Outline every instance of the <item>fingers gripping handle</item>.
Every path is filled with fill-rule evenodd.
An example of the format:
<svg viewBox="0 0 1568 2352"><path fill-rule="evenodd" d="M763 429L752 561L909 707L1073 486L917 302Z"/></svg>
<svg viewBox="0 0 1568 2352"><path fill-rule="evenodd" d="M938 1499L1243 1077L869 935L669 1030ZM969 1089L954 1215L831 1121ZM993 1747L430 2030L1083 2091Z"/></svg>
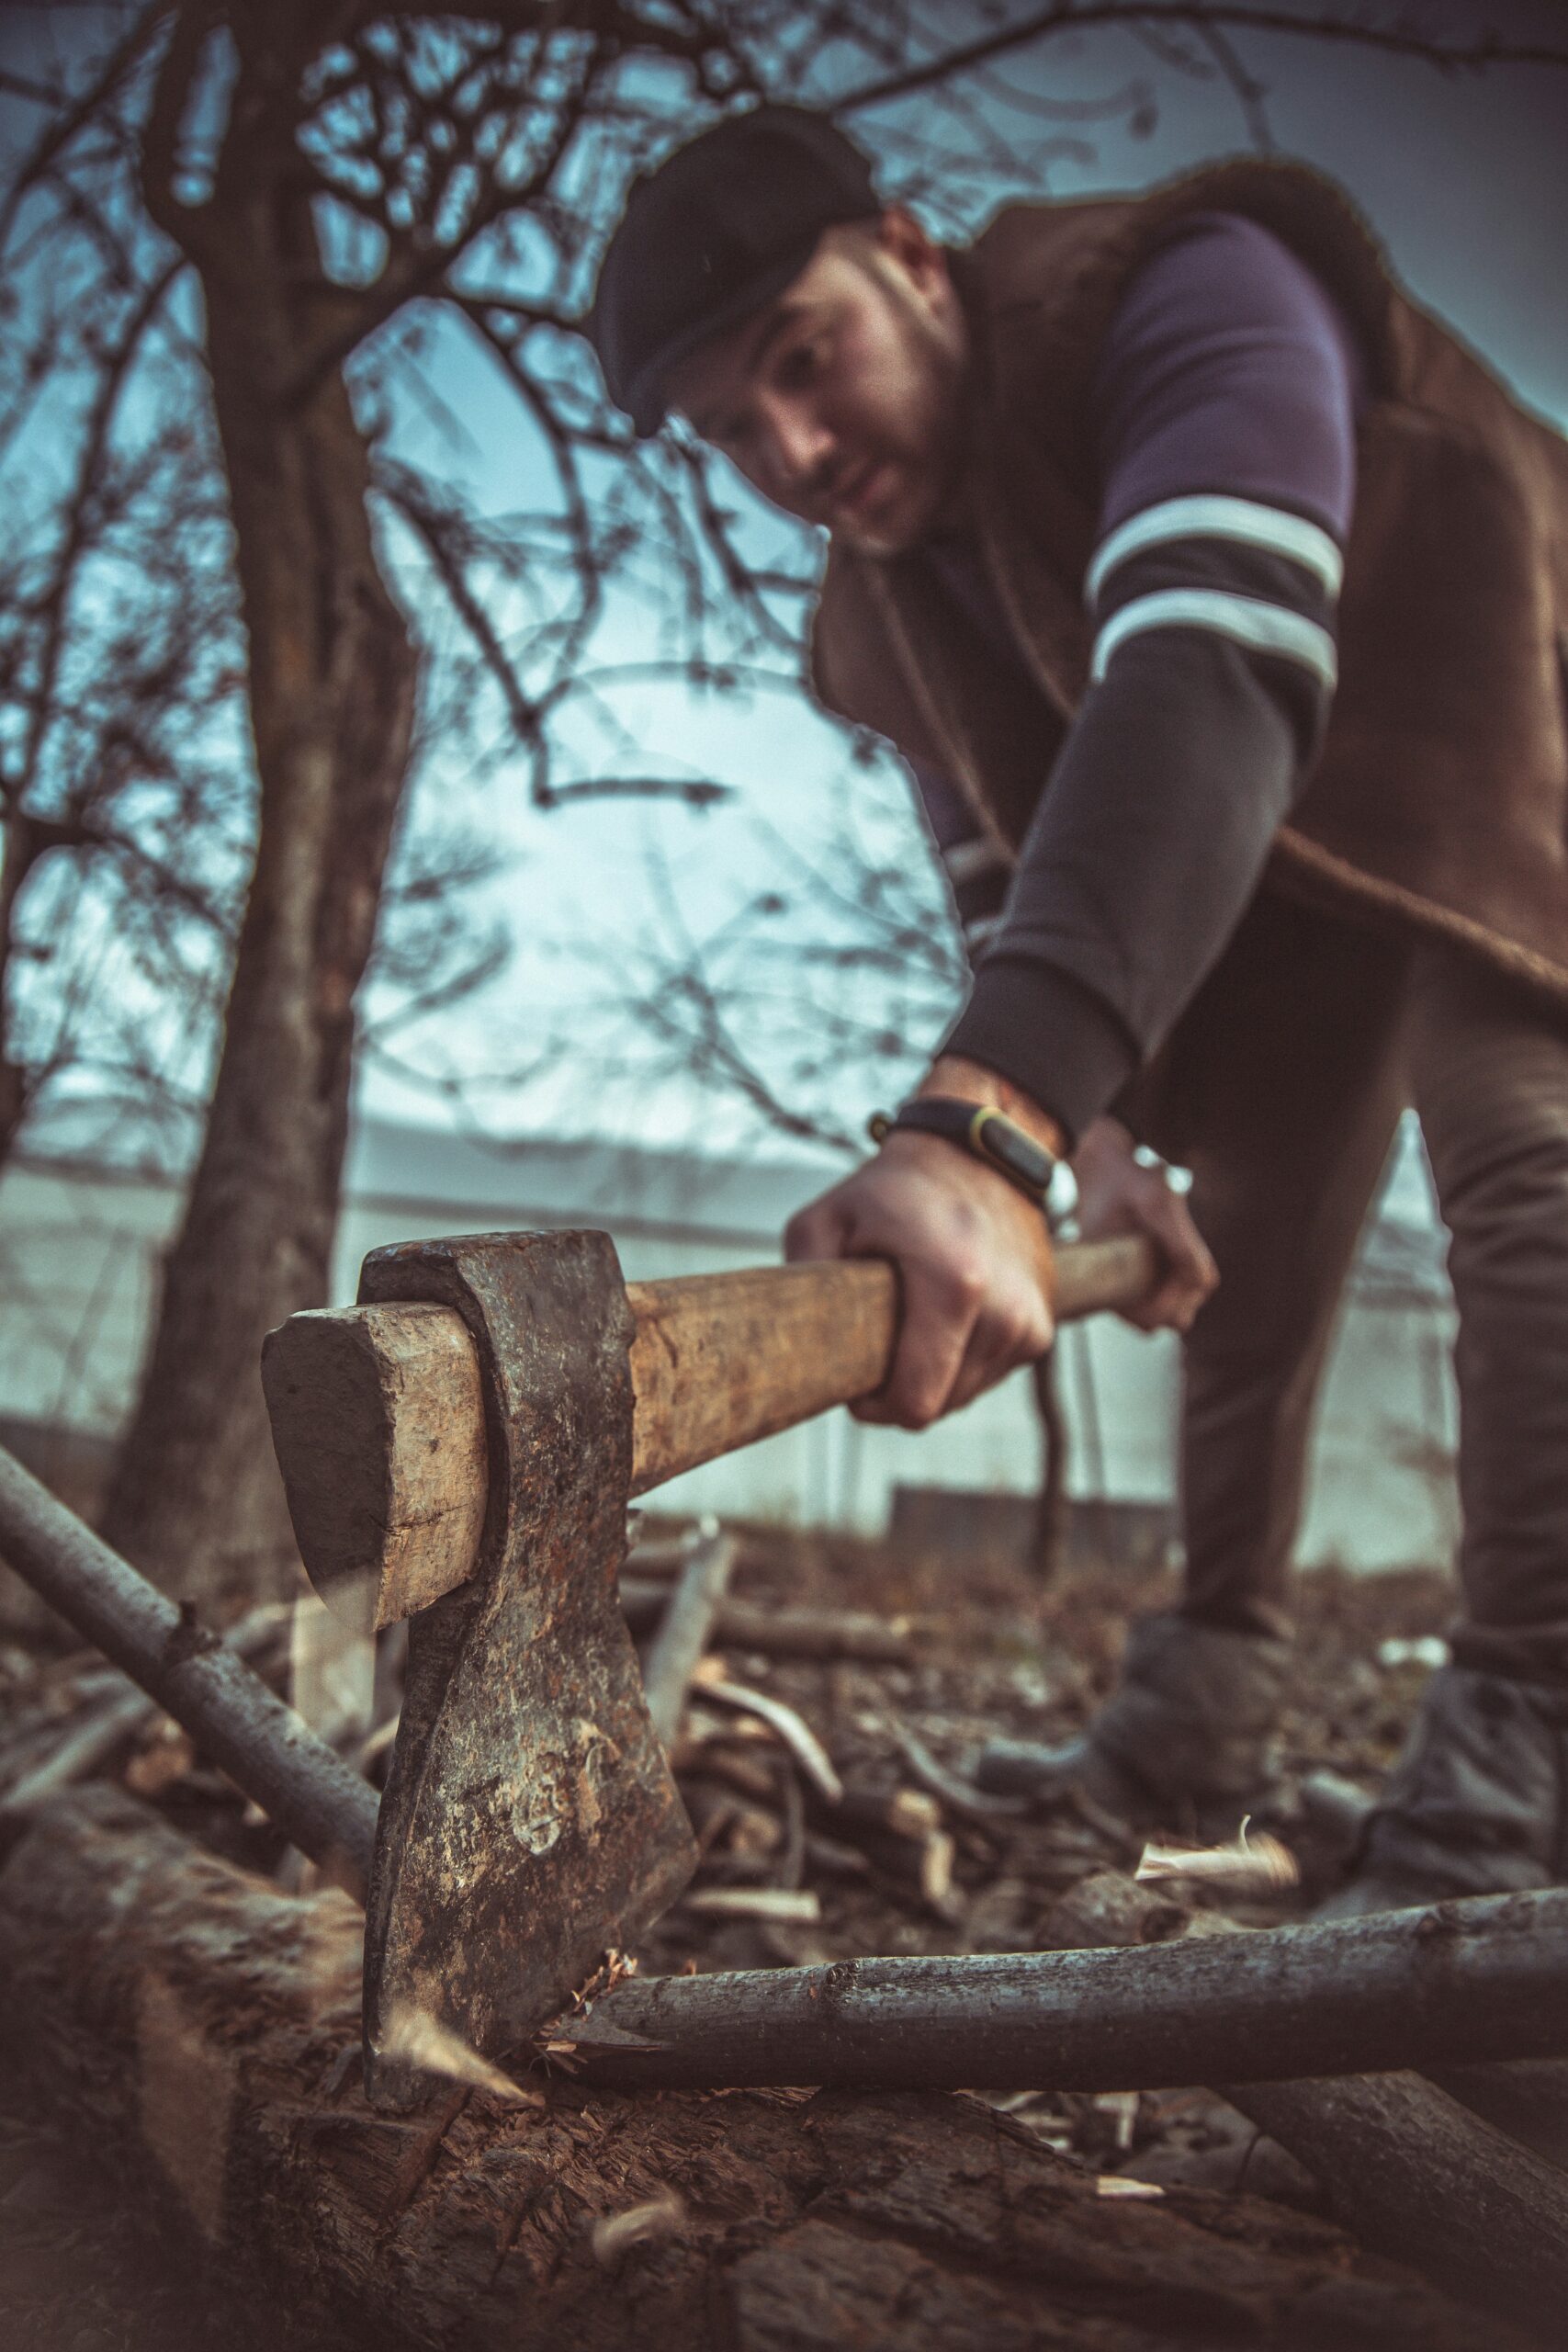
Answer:
<svg viewBox="0 0 1568 2352"><path fill-rule="evenodd" d="M483 1521L487 1478L483 1405L472 1342L456 1313L436 1304L410 1303L300 1313L269 1336L262 1365L275 1442L303 1561L319 1593L360 1624L389 1624L424 1607L469 1576ZM869 1260L800 1264L628 1285L634 1408L632 1495L646 1492L684 1470L875 1391L886 1375L897 1327L897 1277L888 1263ZM1152 1243L1141 1236L1063 1247L1055 1256L1055 1317L1060 1323L1134 1303L1153 1285L1159 1260Z"/></svg>

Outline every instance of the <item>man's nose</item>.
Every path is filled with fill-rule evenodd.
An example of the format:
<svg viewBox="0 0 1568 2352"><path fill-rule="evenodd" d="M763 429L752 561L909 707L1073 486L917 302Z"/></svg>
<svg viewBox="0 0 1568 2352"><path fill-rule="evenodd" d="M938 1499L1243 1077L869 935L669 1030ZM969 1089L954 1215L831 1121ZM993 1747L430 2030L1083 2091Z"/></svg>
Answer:
<svg viewBox="0 0 1568 2352"><path fill-rule="evenodd" d="M830 472L835 445L830 428L801 403L779 401L771 404L767 420L769 447L773 468L781 488L798 496L810 493Z"/></svg>

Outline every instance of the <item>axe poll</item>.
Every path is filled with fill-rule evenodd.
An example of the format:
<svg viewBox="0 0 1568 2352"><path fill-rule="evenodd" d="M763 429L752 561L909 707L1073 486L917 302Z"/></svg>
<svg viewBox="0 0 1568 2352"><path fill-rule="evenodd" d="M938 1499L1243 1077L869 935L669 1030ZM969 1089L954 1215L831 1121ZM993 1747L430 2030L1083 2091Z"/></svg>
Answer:
<svg viewBox="0 0 1568 2352"><path fill-rule="evenodd" d="M626 1286L608 1235L561 1231L466 1236L378 1250L365 1261L357 1306L298 1314L267 1338L262 1366L275 1442L303 1560L321 1597L365 1629L410 1619L405 1698L377 1827L367 1912L364 2016L367 2089L383 2106L417 2097L418 2081L400 2055L432 2020L491 2058L521 2049L614 1948L633 1942L685 1886L696 1863L690 1826L648 1708L617 1591L628 1501L686 1469L874 1391L885 1379L897 1332L897 1278L889 1265L870 1260L751 1270ZM1149 1241L1132 1238L1063 1249L1056 1258L1058 1318L1131 1303L1148 1290L1158 1262Z"/></svg>

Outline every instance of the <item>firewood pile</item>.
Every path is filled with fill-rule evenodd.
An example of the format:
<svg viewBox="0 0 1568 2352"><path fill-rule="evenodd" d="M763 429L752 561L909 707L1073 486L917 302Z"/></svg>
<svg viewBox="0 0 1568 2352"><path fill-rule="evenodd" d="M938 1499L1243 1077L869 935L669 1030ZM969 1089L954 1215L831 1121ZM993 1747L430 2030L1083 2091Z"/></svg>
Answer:
<svg viewBox="0 0 1568 2352"><path fill-rule="evenodd" d="M1313 1774L1329 1766L1348 1789L1368 1784L1395 1747L1447 1604L1440 1578L1310 1579L1303 1594L1303 1671L1287 1724L1277 1803L1248 1838L1272 1838L1301 1864L1301 1884L1275 1867L1135 1877L1144 1841L1085 1802L1035 1815L976 1789L971 1761L983 1736L1066 1734L1110 1680L1125 1617L1167 1597L1158 1576L1073 1575L1047 1591L1005 1563L975 1571L958 1589L948 1564L897 1559L879 1547L651 1523L632 1545L622 1596L702 1854L694 1885L632 1956L645 1975L771 1967L873 1954L975 1953L1160 1942L1225 1922L1267 1926L1298 1913L1334 1865L1333 1806L1317 1804ZM292 1895L310 1891L311 1870L153 1705L91 1655L1 1647L0 1820L17 1820L47 1792L98 1780L129 1792L191 1838ZM986 2093L1007 2131L1072 2170L1108 2209L1218 2196L1242 2239L1257 2234L1258 2197L1297 2212L1299 2229L1325 2231L1324 2184L1214 2093L1195 2087L1151 2094ZM228 1637L374 1781L384 1770L399 1702L400 1645L344 1643L314 1601L254 1611ZM632 2244L678 2233L678 2197L661 2188L597 2255L602 2263L629 2262ZM1505 2345L1444 2303L1439 2332L1425 2301L1421 2341ZM20 2345L64 2342L24 2295L12 2306ZM0 2312L7 2309L4 2233L11 2220L0 2169ZM30 2125L8 2120L25 2182ZM1138 2346L1205 2340L1180 2330L1136 2335Z"/></svg>

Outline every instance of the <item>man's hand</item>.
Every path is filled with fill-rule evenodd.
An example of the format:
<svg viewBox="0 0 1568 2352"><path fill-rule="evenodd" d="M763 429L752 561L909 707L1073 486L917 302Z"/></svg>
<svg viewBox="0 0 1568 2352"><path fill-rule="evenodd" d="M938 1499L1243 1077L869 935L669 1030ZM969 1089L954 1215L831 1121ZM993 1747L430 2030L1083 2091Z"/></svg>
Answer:
<svg viewBox="0 0 1568 2352"><path fill-rule="evenodd" d="M1219 1281L1217 1268L1179 1193L1173 1191L1162 1168L1143 1166L1135 1158L1133 1136L1114 1119L1101 1118L1085 1129L1072 1163L1078 1190L1077 1227L1086 1241L1128 1232L1149 1234L1165 1255L1164 1279L1139 1306L1125 1311L1125 1319L1145 1332L1167 1327L1184 1333Z"/></svg>
<svg viewBox="0 0 1568 2352"><path fill-rule="evenodd" d="M902 1130L888 1136L876 1157L792 1219L784 1240L789 1261L874 1256L894 1261L901 1275L902 1319L892 1371L883 1389L852 1408L860 1419L919 1429L962 1406L1016 1367L1037 1359L1052 1342L1051 1253L1042 1213L1002 1175L944 1137ZM920 1091L997 1104L1053 1148L1059 1148L1053 1125L1002 1080L973 1064L940 1060Z"/></svg>

